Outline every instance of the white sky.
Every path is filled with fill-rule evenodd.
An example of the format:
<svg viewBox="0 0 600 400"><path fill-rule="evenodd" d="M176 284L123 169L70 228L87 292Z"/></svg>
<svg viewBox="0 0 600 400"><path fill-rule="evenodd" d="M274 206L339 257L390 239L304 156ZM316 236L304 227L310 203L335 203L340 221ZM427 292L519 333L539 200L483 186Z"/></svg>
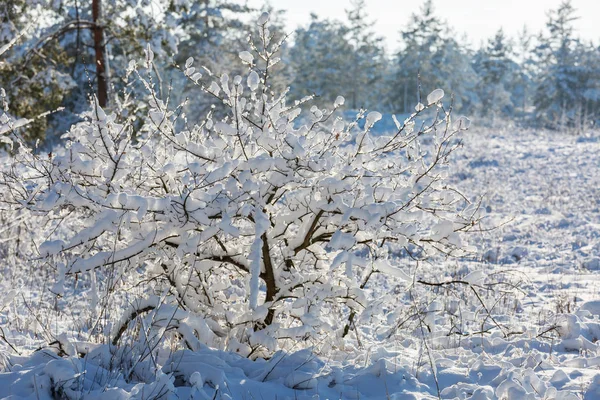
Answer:
<svg viewBox="0 0 600 400"><path fill-rule="evenodd" d="M490 37L501 27L512 37L516 36L526 23L531 32L537 33L545 27L547 10L557 8L562 0L433 0L437 15L443 18L459 33L466 33L469 41L476 46ZM375 31L384 38L389 51L396 49L400 31L407 22L411 14L419 11L422 1L406 0L365 0L370 21L376 20ZM311 11L324 18L346 19L344 10L351 7L350 0L269 0L275 8L288 10L286 17L290 30L300 25L306 25L310 18ZM578 33L582 38L593 40L596 45L600 42L600 0L573 0L572 4L576 9L580 19L575 22ZM250 5L260 7L265 0L248 0Z"/></svg>

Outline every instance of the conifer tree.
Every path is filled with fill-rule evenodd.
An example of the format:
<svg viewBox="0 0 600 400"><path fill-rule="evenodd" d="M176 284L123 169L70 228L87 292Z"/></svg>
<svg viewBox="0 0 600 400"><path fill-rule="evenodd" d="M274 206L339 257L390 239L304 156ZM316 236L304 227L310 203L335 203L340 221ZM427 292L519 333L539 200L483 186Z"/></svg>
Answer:
<svg viewBox="0 0 600 400"><path fill-rule="evenodd" d="M412 14L410 23L406 29L401 31L402 48L396 55L396 72L395 80L397 87L391 99L396 108L400 109L404 112L409 112L411 105L420 100L422 90L419 84L426 81L428 86L435 86L436 73L439 69L440 58L435 56L443 46L443 39L442 35L445 25L435 13L432 0L427 0L422 6L419 14Z"/></svg>
<svg viewBox="0 0 600 400"><path fill-rule="evenodd" d="M316 104L331 104L339 94L347 97L352 77L348 55L352 53L353 49L346 37L347 27L336 21L322 20L312 13L310 24L305 28L298 29L295 35L295 44L289 54L294 76L291 86L290 97L295 100L311 95L316 95Z"/></svg>
<svg viewBox="0 0 600 400"><path fill-rule="evenodd" d="M505 114L512 114L512 102L509 90L511 85L510 78L515 66L514 61L512 61L512 47L505 35L503 29L499 29L494 36L488 40L487 45L479 50L475 57L474 66L479 77L479 81L477 87L477 93L480 99L480 110L483 115L495 117L502 113Z"/></svg>
<svg viewBox="0 0 600 400"><path fill-rule="evenodd" d="M353 51L348 54L349 58L348 63L353 85L349 87L348 99L350 107L356 110L360 108L371 108L377 106L381 95L381 86L386 60L381 37L377 37L372 30L374 23L369 21L365 11L366 5L364 0L353 0L351 9L346 11L348 23L348 41Z"/></svg>
<svg viewBox="0 0 600 400"><path fill-rule="evenodd" d="M534 103L536 108L536 118L550 127L560 128L568 126L580 125L580 111L585 100L583 94L586 90L585 73L585 68L582 64L582 58L585 54L580 41L575 35L575 30L573 24L578 18L570 0L562 2L556 10L552 10L548 15L545 34L540 34L539 43L535 51L539 67Z"/></svg>

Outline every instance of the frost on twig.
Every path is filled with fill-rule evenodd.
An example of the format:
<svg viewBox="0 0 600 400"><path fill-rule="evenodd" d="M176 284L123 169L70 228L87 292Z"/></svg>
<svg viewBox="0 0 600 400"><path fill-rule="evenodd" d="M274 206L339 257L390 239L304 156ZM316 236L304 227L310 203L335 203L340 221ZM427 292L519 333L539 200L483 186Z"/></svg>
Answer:
<svg viewBox="0 0 600 400"><path fill-rule="evenodd" d="M82 122L69 129L66 148L44 158L27 151L15 158L16 168L3 176L4 202L51 219L56 216L74 229L70 237L52 237L39 245L40 258L60 263L62 276L85 276L111 270L118 278L115 288L145 287L143 298L116 324L110 340L117 344L131 321L151 313L165 330L173 326L189 346L193 341L190 334L204 344L234 346L242 355L258 356L275 352L282 340L313 342L334 333L345 334L360 321L359 314L384 312L373 305L367 290L374 275L387 274L407 278L394 255L410 247L413 258L461 254L465 246L461 235L473 226L477 210L446 182L449 155L461 144L456 135L468 126L466 118L453 123L450 109L444 109L441 90L432 92L423 106L401 123L395 119L398 130L387 135L373 135L372 128L385 116L375 111L360 113L356 121L344 122L336 112L345 102L339 96L331 108L305 107L304 102L288 104L285 93L271 94L270 81L281 44L268 29L268 18L262 15L258 24L259 36L240 57L248 67L246 76L202 76L189 57L182 71L191 83L225 106L228 114L220 119L209 112L199 125L189 126L181 121L181 112L153 89L151 64L155 55L146 48L144 73L131 64L131 76L140 80L148 92L147 115L140 124L95 104Z"/></svg>

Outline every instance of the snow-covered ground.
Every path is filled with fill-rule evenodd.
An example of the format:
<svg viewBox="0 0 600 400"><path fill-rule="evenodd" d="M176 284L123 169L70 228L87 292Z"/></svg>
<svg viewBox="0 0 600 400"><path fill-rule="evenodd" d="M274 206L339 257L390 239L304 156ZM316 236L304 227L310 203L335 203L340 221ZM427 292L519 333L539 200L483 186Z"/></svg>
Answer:
<svg viewBox="0 0 600 400"><path fill-rule="evenodd" d="M587 137L527 130L483 130L475 128L464 135L464 146L455 156L453 183L474 201L483 194L481 231L470 234L469 240L478 250L470 257L414 265L405 257L396 259L406 273L432 285L377 277L370 289L378 299L394 297L401 306L386 314L400 329L380 332L377 320L354 331L344 345L336 348L280 352L268 360L250 361L235 354L207 348L197 352L174 350L139 361L127 348L81 342L75 326L69 326L69 313L56 313L55 329L66 333L53 347L31 352L49 341L32 320L16 323L10 318L32 311L13 308L28 302L10 300L15 278L1 280L0 323L0 397L16 399L78 398L95 399L158 398L189 399L404 399L439 398L480 399L600 399L600 136ZM31 284L22 299L43 298ZM4 277L9 276L10 265L3 265ZM41 279L39 290L49 283Z"/></svg>

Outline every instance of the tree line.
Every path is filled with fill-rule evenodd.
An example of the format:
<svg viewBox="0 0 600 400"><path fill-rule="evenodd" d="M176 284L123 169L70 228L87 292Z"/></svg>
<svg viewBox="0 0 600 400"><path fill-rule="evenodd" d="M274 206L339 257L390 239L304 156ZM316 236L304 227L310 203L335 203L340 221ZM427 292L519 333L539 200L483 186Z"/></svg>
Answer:
<svg viewBox="0 0 600 400"><path fill-rule="evenodd" d="M347 22L323 20L313 16L309 25L297 32L295 45L290 49L290 58L296 70L291 90L299 97L303 94L294 92L295 86L302 88L311 87L328 101L340 91L351 101L351 108L367 107L393 113L410 113L414 104L421 101L422 94L438 87L454 95L454 106L465 113L482 116L488 121L509 118L532 124L553 128L573 127L581 131L600 118L600 48L593 43L582 40L576 34L574 23L577 19L577 13L570 1L564 1L557 9L549 11L545 29L537 35L531 34L525 26L517 39L509 38L501 28L477 49L471 49L448 24L435 13L433 1L425 1L419 12L412 15L400 32L400 50L393 54L386 54L381 38L375 35L365 13L364 1L358 0L347 13Z"/></svg>
<svg viewBox="0 0 600 400"><path fill-rule="evenodd" d="M247 44L247 34L253 15L266 10L270 12L273 31L280 37L288 37L281 56L285 60L276 81L270 82L275 89L290 87L289 98L299 100L313 94L317 105L331 104L339 94L347 98L347 107L355 110L366 109L399 114L411 113L421 97L437 87L454 95L453 108L488 121L499 121L506 118L550 128L571 128L582 131L600 119L600 49L596 44L579 39L575 27L577 12L569 0L563 1L557 9L549 10L545 30L533 35L525 27L517 39L509 38L502 29L476 49L471 48L436 12L432 0L425 1L420 10L408 17L399 34L400 49L392 54L386 51L382 38L375 34L372 21L366 13L364 0L352 0L344 21L323 19L313 14L309 23L291 34L284 26L284 13L266 5L265 10L256 10L233 0L59 0L7 0L0 5L0 47L14 43L0 61L0 82L11 105L11 112L22 118L36 118L29 130L34 139L54 139L79 117L87 105L89 96L95 93L101 106L117 105L134 116L140 112L133 101L127 77L135 60L141 60L148 45L156 56L154 63L156 83L163 100L193 99L185 110L191 121L215 102L203 93L185 88L179 73L188 57L193 56L201 73L218 76L224 70L244 70L238 54ZM62 107L66 110L46 114Z"/></svg>

